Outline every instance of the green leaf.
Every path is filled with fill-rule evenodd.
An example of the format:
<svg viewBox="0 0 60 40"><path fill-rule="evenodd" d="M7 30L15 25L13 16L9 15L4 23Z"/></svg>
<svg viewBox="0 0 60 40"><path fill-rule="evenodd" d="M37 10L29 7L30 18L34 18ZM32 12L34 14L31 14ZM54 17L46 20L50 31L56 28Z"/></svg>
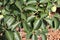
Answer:
<svg viewBox="0 0 60 40"><path fill-rule="evenodd" d="M54 24L56 30L59 26L59 20L56 18L54 18Z"/></svg>
<svg viewBox="0 0 60 40"><path fill-rule="evenodd" d="M0 2L0 6L4 3Z"/></svg>
<svg viewBox="0 0 60 40"><path fill-rule="evenodd" d="M42 40L47 40L47 38L45 34L41 34Z"/></svg>
<svg viewBox="0 0 60 40"><path fill-rule="evenodd" d="M25 2L24 0L23 0L16 0L19 1L22 6Z"/></svg>
<svg viewBox="0 0 60 40"><path fill-rule="evenodd" d="M40 3L46 3L50 0L40 0Z"/></svg>
<svg viewBox="0 0 60 40"><path fill-rule="evenodd" d="M30 32L32 32L33 28L31 22L29 22L27 23L30 29Z"/></svg>
<svg viewBox="0 0 60 40"><path fill-rule="evenodd" d="M22 11L22 7L21 6L20 1L16 1L15 4L20 10L21 11Z"/></svg>
<svg viewBox="0 0 60 40"><path fill-rule="evenodd" d="M17 16L18 15L20 15L20 12L18 10L14 10L13 13L13 14Z"/></svg>
<svg viewBox="0 0 60 40"><path fill-rule="evenodd" d="M28 27L32 27L30 22L26 23L30 26Z"/></svg>
<svg viewBox="0 0 60 40"><path fill-rule="evenodd" d="M47 16L47 15L48 14L44 13L39 14L41 15L41 18L43 18Z"/></svg>
<svg viewBox="0 0 60 40"><path fill-rule="evenodd" d="M14 40L21 40L20 34L19 33L15 31L14 34Z"/></svg>
<svg viewBox="0 0 60 40"><path fill-rule="evenodd" d="M26 21L24 21L23 24L24 29L28 34L30 31L30 27Z"/></svg>
<svg viewBox="0 0 60 40"><path fill-rule="evenodd" d="M48 28L47 30L46 28L42 30L41 34L45 34L48 33Z"/></svg>
<svg viewBox="0 0 60 40"><path fill-rule="evenodd" d="M10 26L12 31L13 30L14 30L20 22L18 22L14 23L14 24Z"/></svg>
<svg viewBox="0 0 60 40"><path fill-rule="evenodd" d="M14 22L14 18L12 17L10 17L7 22L6 22L8 26L12 26L10 25Z"/></svg>
<svg viewBox="0 0 60 40"><path fill-rule="evenodd" d="M33 15L27 18L27 22L30 22L34 20L35 16Z"/></svg>
<svg viewBox="0 0 60 40"><path fill-rule="evenodd" d="M5 9L7 9L5 10L10 12L11 10L10 9L10 5L6 5Z"/></svg>
<svg viewBox="0 0 60 40"><path fill-rule="evenodd" d="M5 23L9 20L11 16L5 16L4 19L4 23Z"/></svg>
<svg viewBox="0 0 60 40"><path fill-rule="evenodd" d="M0 25L0 32L2 31L2 27L3 28L1 24Z"/></svg>
<svg viewBox="0 0 60 40"><path fill-rule="evenodd" d="M15 1L16 0L10 0L10 4L13 4Z"/></svg>
<svg viewBox="0 0 60 40"><path fill-rule="evenodd" d="M50 10L52 6L50 2L48 2L47 9Z"/></svg>
<svg viewBox="0 0 60 40"><path fill-rule="evenodd" d="M35 32L38 37L40 35L42 30L40 29L38 30L35 31Z"/></svg>
<svg viewBox="0 0 60 40"><path fill-rule="evenodd" d="M60 16L57 12L54 16L55 17L60 18Z"/></svg>
<svg viewBox="0 0 60 40"><path fill-rule="evenodd" d="M32 7L25 7L24 10L26 10L37 11L36 8Z"/></svg>
<svg viewBox="0 0 60 40"><path fill-rule="evenodd" d="M10 12L9 12L4 9L2 9L2 13L3 15L10 14Z"/></svg>
<svg viewBox="0 0 60 40"><path fill-rule="evenodd" d="M32 34L32 32L31 32L26 35L26 39L29 40Z"/></svg>
<svg viewBox="0 0 60 40"><path fill-rule="evenodd" d="M42 20L41 29L45 29L46 27L46 26Z"/></svg>
<svg viewBox="0 0 60 40"><path fill-rule="evenodd" d="M13 40L13 32L11 31L5 30L5 34L8 40Z"/></svg>
<svg viewBox="0 0 60 40"><path fill-rule="evenodd" d="M60 0L58 0L57 3L58 3L57 7L60 7Z"/></svg>
<svg viewBox="0 0 60 40"><path fill-rule="evenodd" d="M26 15L22 13L21 14L21 19L26 20Z"/></svg>
<svg viewBox="0 0 60 40"><path fill-rule="evenodd" d="M60 24L59 27L58 29L60 29Z"/></svg>
<svg viewBox="0 0 60 40"><path fill-rule="evenodd" d="M9 0L4 0L4 5L6 5L8 1Z"/></svg>
<svg viewBox="0 0 60 40"><path fill-rule="evenodd" d="M46 26L42 20L41 29L41 35L43 33L47 33L48 32L46 28Z"/></svg>
<svg viewBox="0 0 60 40"><path fill-rule="evenodd" d="M48 18L43 19L46 20L47 23L52 27L53 27L53 20Z"/></svg>
<svg viewBox="0 0 60 40"><path fill-rule="evenodd" d="M39 19L35 21L34 24L34 29L39 29L41 25L41 19Z"/></svg>
<svg viewBox="0 0 60 40"><path fill-rule="evenodd" d="M25 4L27 5L31 4L35 4L38 3L34 0L30 1L29 1Z"/></svg>
<svg viewBox="0 0 60 40"><path fill-rule="evenodd" d="M38 40L37 35L35 34L32 35L32 40Z"/></svg>
<svg viewBox="0 0 60 40"><path fill-rule="evenodd" d="M23 0L25 2L28 0Z"/></svg>
<svg viewBox="0 0 60 40"><path fill-rule="evenodd" d="M42 11L43 12L44 11L43 8L39 8L42 7L43 7L43 5L39 5L41 6L38 8L38 11Z"/></svg>

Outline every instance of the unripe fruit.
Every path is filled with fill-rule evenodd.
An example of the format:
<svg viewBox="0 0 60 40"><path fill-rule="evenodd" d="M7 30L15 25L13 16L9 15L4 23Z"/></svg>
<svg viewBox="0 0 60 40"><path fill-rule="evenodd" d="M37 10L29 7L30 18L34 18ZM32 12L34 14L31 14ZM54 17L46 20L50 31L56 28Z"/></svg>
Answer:
<svg viewBox="0 0 60 40"><path fill-rule="evenodd" d="M3 19L4 16L2 15L0 15L0 20Z"/></svg>
<svg viewBox="0 0 60 40"><path fill-rule="evenodd" d="M51 9L52 12L56 12L57 6L55 4Z"/></svg>

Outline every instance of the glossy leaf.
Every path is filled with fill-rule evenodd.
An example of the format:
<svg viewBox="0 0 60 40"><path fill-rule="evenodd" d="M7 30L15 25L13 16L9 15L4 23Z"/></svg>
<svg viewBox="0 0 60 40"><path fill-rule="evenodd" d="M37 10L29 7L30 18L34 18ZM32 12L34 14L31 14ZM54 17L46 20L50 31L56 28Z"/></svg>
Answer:
<svg viewBox="0 0 60 40"><path fill-rule="evenodd" d="M47 16L48 15L44 13L42 14L41 12L41 18L43 18Z"/></svg>
<svg viewBox="0 0 60 40"><path fill-rule="evenodd" d="M46 21L51 27L53 27L53 23L52 25L53 21L54 20L47 18L43 20L47 20Z"/></svg>
<svg viewBox="0 0 60 40"><path fill-rule="evenodd" d="M33 15L27 18L27 22L30 22L34 20L35 16Z"/></svg>
<svg viewBox="0 0 60 40"><path fill-rule="evenodd" d="M2 14L5 15L10 14L10 12L5 10L6 9L2 9Z"/></svg>
<svg viewBox="0 0 60 40"><path fill-rule="evenodd" d="M15 31L14 34L14 40L21 40L20 34L19 33Z"/></svg>
<svg viewBox="0 0 60 40"><path fill-rule="evenodd" d="M14 21L14 18L12 17L10 17L7 22L6 22L9 27Z"/></svg>
<svg viewBox="0 0 60 40"><path fill-rule="evenodd" d="M58 3L57 7L60 7L60 0L58 0L58 2L56 3Z"/></svg>
<svg viewBox="0 0 60 40"><path fill-rule="evenodd" d="M32 35L32 40L38 40L37 35L35 34Z"/></svg>
<svg viewBox="0 0 60 40"><path fill-rule="evenodd" d="M26 23L30 26L28 27L32 27L30 22Z"/></svg>
<svg viewBox="0 0 60 40"><path fill-rule="evenodd" d="M37 11L36 8L32 7L25 7L24 10L26 10Z"/></svg>
<svg viewBox="0 0 60 40"><path fill-rule="evenodd" d="M42 30L40 29L38 30L35 31L35 32L38 37L40 35Z"/></svg>
<svg viewBox="0 0 60 40"><path fill-rule="evenodd" d="M13 40L13 32L11 31L5 30L5 34L8 40Z"/></svg>
<svg viewBox="0 0 60 40"><path fill-rule="evenodd" d="M54 24L56 30L59 26L59 20L56 18L54 18Z"/></svg>
<svg viewBox="0 0 60 40"><path fill-rule="evenodd" d="M42 40L47 40L47 39L45 34L41 34Z"/></svg>
<svg viewBox="0 0 60 40"><path fill-rule="evenodd" d="M46 3L50 0L40 0L40 3Z"/></svg>
<svg viewBox="0 0 60 40"><path fill-rule="evenodd" d="M15 3L18 8L22 11L22 8L19 1L16 1Z"/></svg>
<svg viewBox="0 0 60 40"><path fill-rule="evenodd" d="M6 5L8 1L9 0L4 0L4 5Z"/></svg>
<svg viewBox="0 0 60 40"><path fill-rule="evenodd" d="M51 11L54 12L56 12L57 8L57 6L55 4L52 8L51 6Z"/></svg>
<svg viewBox="0 0 60 40"><path fill-rule="evenodd" d="M28 0L23 0L25 2Z"/></svg>
<svg viewBox="0 0 60 40"><path fill-rule="evenodd" d="M11 16L5 16L4 19L4 23L5 23L9 20Z"/></svg>
<svg viewBox="0 0 60 40"><path fill-rule="evenodd" d="M18 15L20 15L20 12L18 10L14 10L13 13L13 14L17 16Z"/></svg>
<svg viewBox="0 0 60 40"><path fill-rule="evenodd" d="M23 26L25 31L28 33L30 32L30 30L29 26L26 21L24 21Z"/></svg>
<svg viewBox="0 0 60 40"><path fill-rule="evenodd" d="M4 3L0 2L0 6Z"/></svg>
<svg viewBox="0 0 60 40"><path fill-rule="evenodd" d="M10 4L13 4L15 1L16 0L10 0Z"/></svg>
<svg viewBox="0 0 60 40"><path fill-rule="evenodd" d="M11 30L14 30L20 22L17 22L9 27L11 27Z"/></svg>
<svg viewBox="0 0 60 40"><path fill-rule="evenodd" d="M41 25L41 19L39 19L35 21L34 24L34 29L39 29Z"/></svg>
<svg viewBox="0 0 60 40"><path fill-rule="evenodd" d="M60 16L57 12L54 16L55 17L60 18Z"/></svg>
<svg viewBox="0 0 60 40"><path fill-rule="evenodd" d="M38 2L31 0L33 1L29 1L25 4L27 5L32 4L36 4Z"/></svg>
<svg viewBox="0 0 60 40"><path fill-rule="evenodd" d="M43 29L43 31L46 27L46 26L42 20L41 29Z"/></svg>
<svg viewBox="0 0 60 40"><path fill-rule="evenodd" d="M26 15L22 13L21 14L21 19L26 20Z"/></svg>
<svg viewBox="0 0 60 40"><path fill-rule="evenodd" d="M29 40L31 38L32 34L32 32L31 32L26 35L26 39Z"/></svg>

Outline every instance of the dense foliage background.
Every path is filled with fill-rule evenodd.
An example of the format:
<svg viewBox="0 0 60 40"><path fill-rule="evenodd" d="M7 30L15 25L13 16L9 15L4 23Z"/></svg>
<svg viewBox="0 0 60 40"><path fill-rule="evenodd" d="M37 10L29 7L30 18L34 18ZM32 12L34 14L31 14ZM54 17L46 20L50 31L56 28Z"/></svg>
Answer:
<svg viewBox="0 0 60 40"><path fill-rule="evenodd" d="M59 13L56 12L57 8L60 7L60 2L59 4L60 0L0 0L0 40L21 40L21 35L20 37L19 31L16 30L17 27L21 29L21 28L25 28L24 29L27 34L26 36L27 40L30 40L28 39L32 38L32 40L37 40L37 36L40 35L42 35L42 40L48 40L46 38L47 32L47 28L46 28L49 24L50 27L56 29L54 30L59 29L60 29L60 17Z"/></svg>

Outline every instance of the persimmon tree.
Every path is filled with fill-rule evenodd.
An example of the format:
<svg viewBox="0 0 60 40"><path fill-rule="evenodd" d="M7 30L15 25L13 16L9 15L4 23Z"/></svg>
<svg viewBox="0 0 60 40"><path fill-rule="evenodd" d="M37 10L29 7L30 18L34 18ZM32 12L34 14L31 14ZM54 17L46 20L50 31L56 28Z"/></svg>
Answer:
<svg viewBox="0 0 60 40"><path fill-rule="evenodd" d="M26 36L27 40L29 40L31 38L33 40L38 40L37 37L39 35L43 36L42 37L42 40L47 40L46 36L48 32L47 28L46 28L48 25L52 28L56 29L60 29L60 16L56 11L57 7L60 7L60 2L59 4L60 0L0 0L0 34L1 38L0 39L3 40L23 40L21 38L21 34L20 36L19 31L16 31L16 27L20 28L24 28L24 29L27 34Z"/></svg>

